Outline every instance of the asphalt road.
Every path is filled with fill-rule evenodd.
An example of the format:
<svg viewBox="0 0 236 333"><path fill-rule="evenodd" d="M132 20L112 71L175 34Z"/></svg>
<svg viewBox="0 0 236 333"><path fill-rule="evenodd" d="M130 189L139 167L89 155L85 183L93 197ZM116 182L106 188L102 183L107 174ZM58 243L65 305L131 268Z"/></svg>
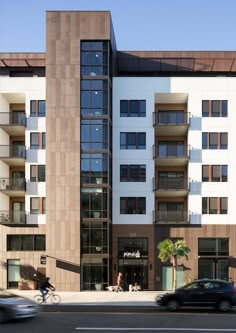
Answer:
<svg viewBox="0 0 236 333"><path fill-rule="evenodd" d="M50 306L44 306L40 316L34 319L8 323L0 325L0 332L3 333L66 333L85 332L90 333L99 332L103 333L132 332L149 333L147 332L170 333L182 332L185 333L211 333L236 332L236 327L235 322L236 316L236 312L233 312L225 314L219 313L213 310L181 310L176 313L172 313L153 307L116 307L89 307L91 306L76 307L69 309L68 306L58 306L57 309Z"/></svg>

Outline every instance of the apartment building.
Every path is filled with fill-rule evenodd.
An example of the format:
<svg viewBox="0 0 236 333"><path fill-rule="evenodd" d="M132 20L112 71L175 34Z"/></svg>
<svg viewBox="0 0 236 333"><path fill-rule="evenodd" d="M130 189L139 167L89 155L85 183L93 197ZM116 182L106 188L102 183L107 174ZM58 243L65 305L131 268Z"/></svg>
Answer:
<svg viewBox="0 0 236 333"><path fill-rule="evenodd" d="M6 288L17 288L20 280L37 280L49 275L59 291L106 290L106 286L116 284L117 273L122 271L126 284L139 284L146 290L169 290L172 284L171 263L161 263L158 259L157 243L166 238L184 239L191 250L188 261L181 259L178 269L177 285L195 277L236 278L235 267L236 248L235 243L236 228L234 203L236 195L236 160L234 152L236 113L236 52L172 51L117 51L110 13L106 11L47 11L46 16L46 53L0 53L0 274L0 285Z"/></svg>

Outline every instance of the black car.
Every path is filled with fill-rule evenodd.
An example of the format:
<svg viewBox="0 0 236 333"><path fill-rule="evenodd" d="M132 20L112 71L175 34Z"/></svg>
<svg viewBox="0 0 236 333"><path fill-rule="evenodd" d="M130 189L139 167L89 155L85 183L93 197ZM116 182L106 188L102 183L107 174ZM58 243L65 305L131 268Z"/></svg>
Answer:
<svg viewBox="0 0 236 333"><path fill-rule="evenodd" d="M195 306L200 307L204 306L217 308L220 311L230 311L232 306L236 305L236 290L231 282L215 279L199 279L185 285L177 289L173 292L162 294L164 295L157 296L156 301L157 305L167 307L168 310L172 311L176 311L179 307L186 306Z"/></svg>

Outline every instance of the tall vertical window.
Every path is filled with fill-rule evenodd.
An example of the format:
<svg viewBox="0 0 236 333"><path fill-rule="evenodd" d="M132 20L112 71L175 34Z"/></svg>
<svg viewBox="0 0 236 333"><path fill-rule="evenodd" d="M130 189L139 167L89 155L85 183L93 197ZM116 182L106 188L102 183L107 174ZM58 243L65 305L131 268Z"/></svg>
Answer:
<svg viewBox="0 0 236 333"><path fill-rule="evenodd" d="M30 134L30 149L45 149L46 147L46 134L45 132L41 133L37 132L33 132L31 133Z"/></svg>

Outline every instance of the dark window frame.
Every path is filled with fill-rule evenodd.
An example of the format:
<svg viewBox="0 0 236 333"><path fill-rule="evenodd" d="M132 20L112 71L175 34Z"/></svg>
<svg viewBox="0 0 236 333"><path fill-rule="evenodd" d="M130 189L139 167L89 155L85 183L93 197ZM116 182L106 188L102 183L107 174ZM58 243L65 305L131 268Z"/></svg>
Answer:
<svg viewBox="0 0 236 333"><path fill-rule="evenodd" d="M127 165L120 165L120 182L146 182L146 166L145 164L139 165L129 165L125 164ZM137 170L136 171L137 178L133 177L132 167L133 168L134 168L134 166ZM143 169L144 171L144 176L143 173ZM125 178L125 174L127 175Z"/></svg>
<svg viewBox="0 0 236 333"><path fill-rule="evenodd" d="M202 117L228 117L228 100L202 100Z"/></svg>
<svg viewBox="0 0 236 333"><path fill-rule="evenodd" d="M7 235L7 251L45 251L46 249L46 235L42 234L34 235L29 234L25 235ZM11 242L11 238L13 241L13 238L17 239L18 238L20 246L16 249L12 249ZM42 248L38 248L37 244L38 238L43 238L44 236L44 245ZM32 245L33 245L31 249L25 248L29 245L27 244L29 240L31 241Z"/></svg>
<svg viewBox="0 0 236 333"><path fill-rule="evenodd" d="M217 215L224 214L222 215L227 215L228 213L228 197L202 197L202 214L205 215L212 214ZM225 208L223 207L224 205L225 207Z"/></svg>
<svg viewBox="0 0 236 333"><path fill-rule="evenodd" d="M146 117L146 100L142 100L120 100L120 117ZM136 108L137 108L136 112L133 111L133 108L135 104L137 104ZM125 106L126 103L126 108ZM144 107L144 111L143 109Z"/></svg>
<svg viewBox="0 0 236 333"><path fill-rule="evenodd" d="M202 165L202 182L228 182L228 165ZM214 177L214 173L213 171L214 167L219 167L220 170L219 171L220 176L218 177ZM224 168L226 171L226 176L224 173ZM206 170L204 173L204 169ZM205 175L203 174L207 174L207 176Z"/></svg>
<svg viewBox="0 0 236 333"><path fill-rule="evenodd" d="M138 215L142 214L142 215L146 214L146 197L120 197L120 213L121 215L125 215L130 214L128 215L138 214Z"/></svg>
<svg viewBox="0 0 236 333"><path fill-rule="evenodd" d="M226 132L202 132L202 149L219 150L224 150L228 149L228 133Z"/></svg>
<svg viewBox="0 0 236 333"><path fill-rule="evenodd" d="M146 132L120 132L120 149L125 150L129 150L138 149L142 150L146 149ZM144 142L142 145L142 141Z"/></svg>

